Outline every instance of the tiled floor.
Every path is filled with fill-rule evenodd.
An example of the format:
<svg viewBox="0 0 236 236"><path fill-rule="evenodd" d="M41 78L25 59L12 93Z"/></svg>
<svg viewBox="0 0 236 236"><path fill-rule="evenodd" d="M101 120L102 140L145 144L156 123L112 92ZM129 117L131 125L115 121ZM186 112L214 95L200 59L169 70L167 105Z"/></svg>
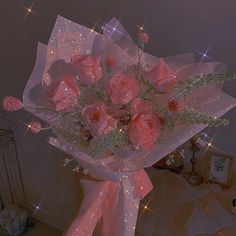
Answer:
<svg viewBox="0 0 236 236"><path fill-rule="evenodd" d="M41 222L37 221L36 221L31 229L25 234L23 235L26 236L59 236L63 233L59 230L54 228L53 227Z"/></svg>

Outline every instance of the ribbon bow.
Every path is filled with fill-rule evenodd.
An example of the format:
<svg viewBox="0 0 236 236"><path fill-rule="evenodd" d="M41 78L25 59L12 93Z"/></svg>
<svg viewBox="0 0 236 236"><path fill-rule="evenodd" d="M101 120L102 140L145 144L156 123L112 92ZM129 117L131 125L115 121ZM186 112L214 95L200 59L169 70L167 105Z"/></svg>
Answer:
<svg viewBox="0 0 236 236"><path fill-rule="evenodd" d="M98 222L101 221L101 236L133 236L135 232L135 228L137 219L139 205L139 201L151 191L153 186L148 176L144 170L136 171L132 176L124 176L119 182L107 181L98 182L90 180L81 180L81 183L84 189L84 199L78 215L72 223L64 236L92 236Z"/></svg>

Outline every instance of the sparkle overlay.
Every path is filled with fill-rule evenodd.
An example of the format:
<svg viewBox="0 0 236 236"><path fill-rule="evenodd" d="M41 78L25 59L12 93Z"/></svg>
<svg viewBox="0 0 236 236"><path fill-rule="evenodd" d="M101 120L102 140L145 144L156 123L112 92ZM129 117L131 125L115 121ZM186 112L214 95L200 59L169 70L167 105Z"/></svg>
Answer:
<svg viewBox="0 0 236 236"><path fill-rule="evenodd" d="M144 47L150 37L147 33L143 34L144 25L139 28L141 37L135 45L128 33L120 23L114 18L102 27L102 34L95 31L97 24L91 29L85 27L58 16L51 36L48 45L39 44L37 58L34 70L24 90L23 100L24 108L50 125L44 128L35 125L38 129L43 130L50 128L53 133L49 139L49 143L71 155L71 159L66 159L63 165L72 168L74 172L80 171L102 181L98 182L86 181L82 184L85 190L85 198L79 213L65 235L91 236L99 220L102 218L104 235L129 236L134 236L139 201L152 189L152 185L143 168L150 166L174 150L208 125L224 125L228 122L219 118L236 105L235 100L221 91L214 83L234 79L235 75L222 74L218 73L219 66L214 63L194 63L193 56L189 54L180 55L168 58L156 58L144 52ZM151 210L146 203L143 210ZM39 210L41 206L37 205L35 209ZM29 122L28 129L33 127ZM114 234L114 224L117 229Z"/></svg>

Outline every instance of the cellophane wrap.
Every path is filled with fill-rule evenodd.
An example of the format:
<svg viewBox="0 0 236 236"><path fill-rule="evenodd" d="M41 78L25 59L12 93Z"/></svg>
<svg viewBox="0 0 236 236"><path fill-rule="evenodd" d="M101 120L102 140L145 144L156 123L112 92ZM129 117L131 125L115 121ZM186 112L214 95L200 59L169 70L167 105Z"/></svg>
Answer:
<svg viewBox="0 0 236 236"><path fill-rule="evenodd" d="M103 62L107 56L114 58L119 66L116 71L126 71L138 64L138 61L140 49L133 41L128 33L120 23L114 18L109 21L103 28L103 32L99 33L76 23L70 21L60 16L58 16L48 44L49 45L38 44L37 60L31 76L24 90L23 100L24 108L46 122L51 126L56 135L49 139L49 143L69 154L82 165L84 169L88 170L89 175L97 179L108 181L107 183L123 183L123 191L130 191L136 187L143 193L139 194L132 192L132 199L140 199L151 190L151 183L143 177L147 181L140 185L137 182L137 176L142 176L144 168L152 165L185 142L207 126L201 125L183 125L175 126L174 131L170 133L164 142L160 144L156 144L152 151L144 151L139 149L135 151L127 147L120 148L112 151L112 154L100 155L94 158L88 154L92 151L87 148L80 147L76 140L76 132L77 128L70 120L70 115L63 119L52 111L48 111L36 109L42 105L40 98L43 89L57 79L58 75L65 73L74 73L71 63L71 56L86 53L94 55L100 55ZM192 93L188 100L188 104L195 108L209 113L217 117L221 116L235 106L235 99L224 93L222 89L221 85L212 85L197 89ZM195 63L193 54L183 54L164 58L164 60L174 72L178 81L183 81L194 75L211 73L216 72L225 72L226 68L225 64L216 62L200 63ZM142 64L152 67L158 63L160 59L145 52L142 58ZM135 216L133 216L134 222L129 225L130 231L123 227L123 231L117 230L117 235L133 235L136 220ZM163 104L169 100L169 94L160 96L158 103ZM107 186L100 186L99 191L91 195L95 196L103 187L107 190L115 187L108 184ZM76 234L75 227L69 235L91 235L87 232L82 234ZM58 128L63 127L65 132L57 132ZM138 201L134 200L134 205L138 205ZM101 215L97 209L98 219ZM122 218L121 213L115 217ZM146 184L146 190L141 191ZM128 177L129 183L125 182ZM81 219L77 224L81 224ZM133 215L136 215L136 210Z"/></svg>

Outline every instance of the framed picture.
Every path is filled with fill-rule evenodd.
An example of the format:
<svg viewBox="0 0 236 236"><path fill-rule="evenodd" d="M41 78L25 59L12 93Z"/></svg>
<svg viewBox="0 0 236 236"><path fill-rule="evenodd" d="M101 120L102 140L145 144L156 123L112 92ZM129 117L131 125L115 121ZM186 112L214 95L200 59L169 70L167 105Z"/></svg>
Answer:
<svg viewBox="0 0 236 236"><path fill-rule="evenodd" d="M232 166L233 157L220 153L209 151L211 152L207 152L208 159L209 163L209 169L207 178L208 182L216 183L219 184L224 187L229 187L230 185L231 178Z"/></svg>

